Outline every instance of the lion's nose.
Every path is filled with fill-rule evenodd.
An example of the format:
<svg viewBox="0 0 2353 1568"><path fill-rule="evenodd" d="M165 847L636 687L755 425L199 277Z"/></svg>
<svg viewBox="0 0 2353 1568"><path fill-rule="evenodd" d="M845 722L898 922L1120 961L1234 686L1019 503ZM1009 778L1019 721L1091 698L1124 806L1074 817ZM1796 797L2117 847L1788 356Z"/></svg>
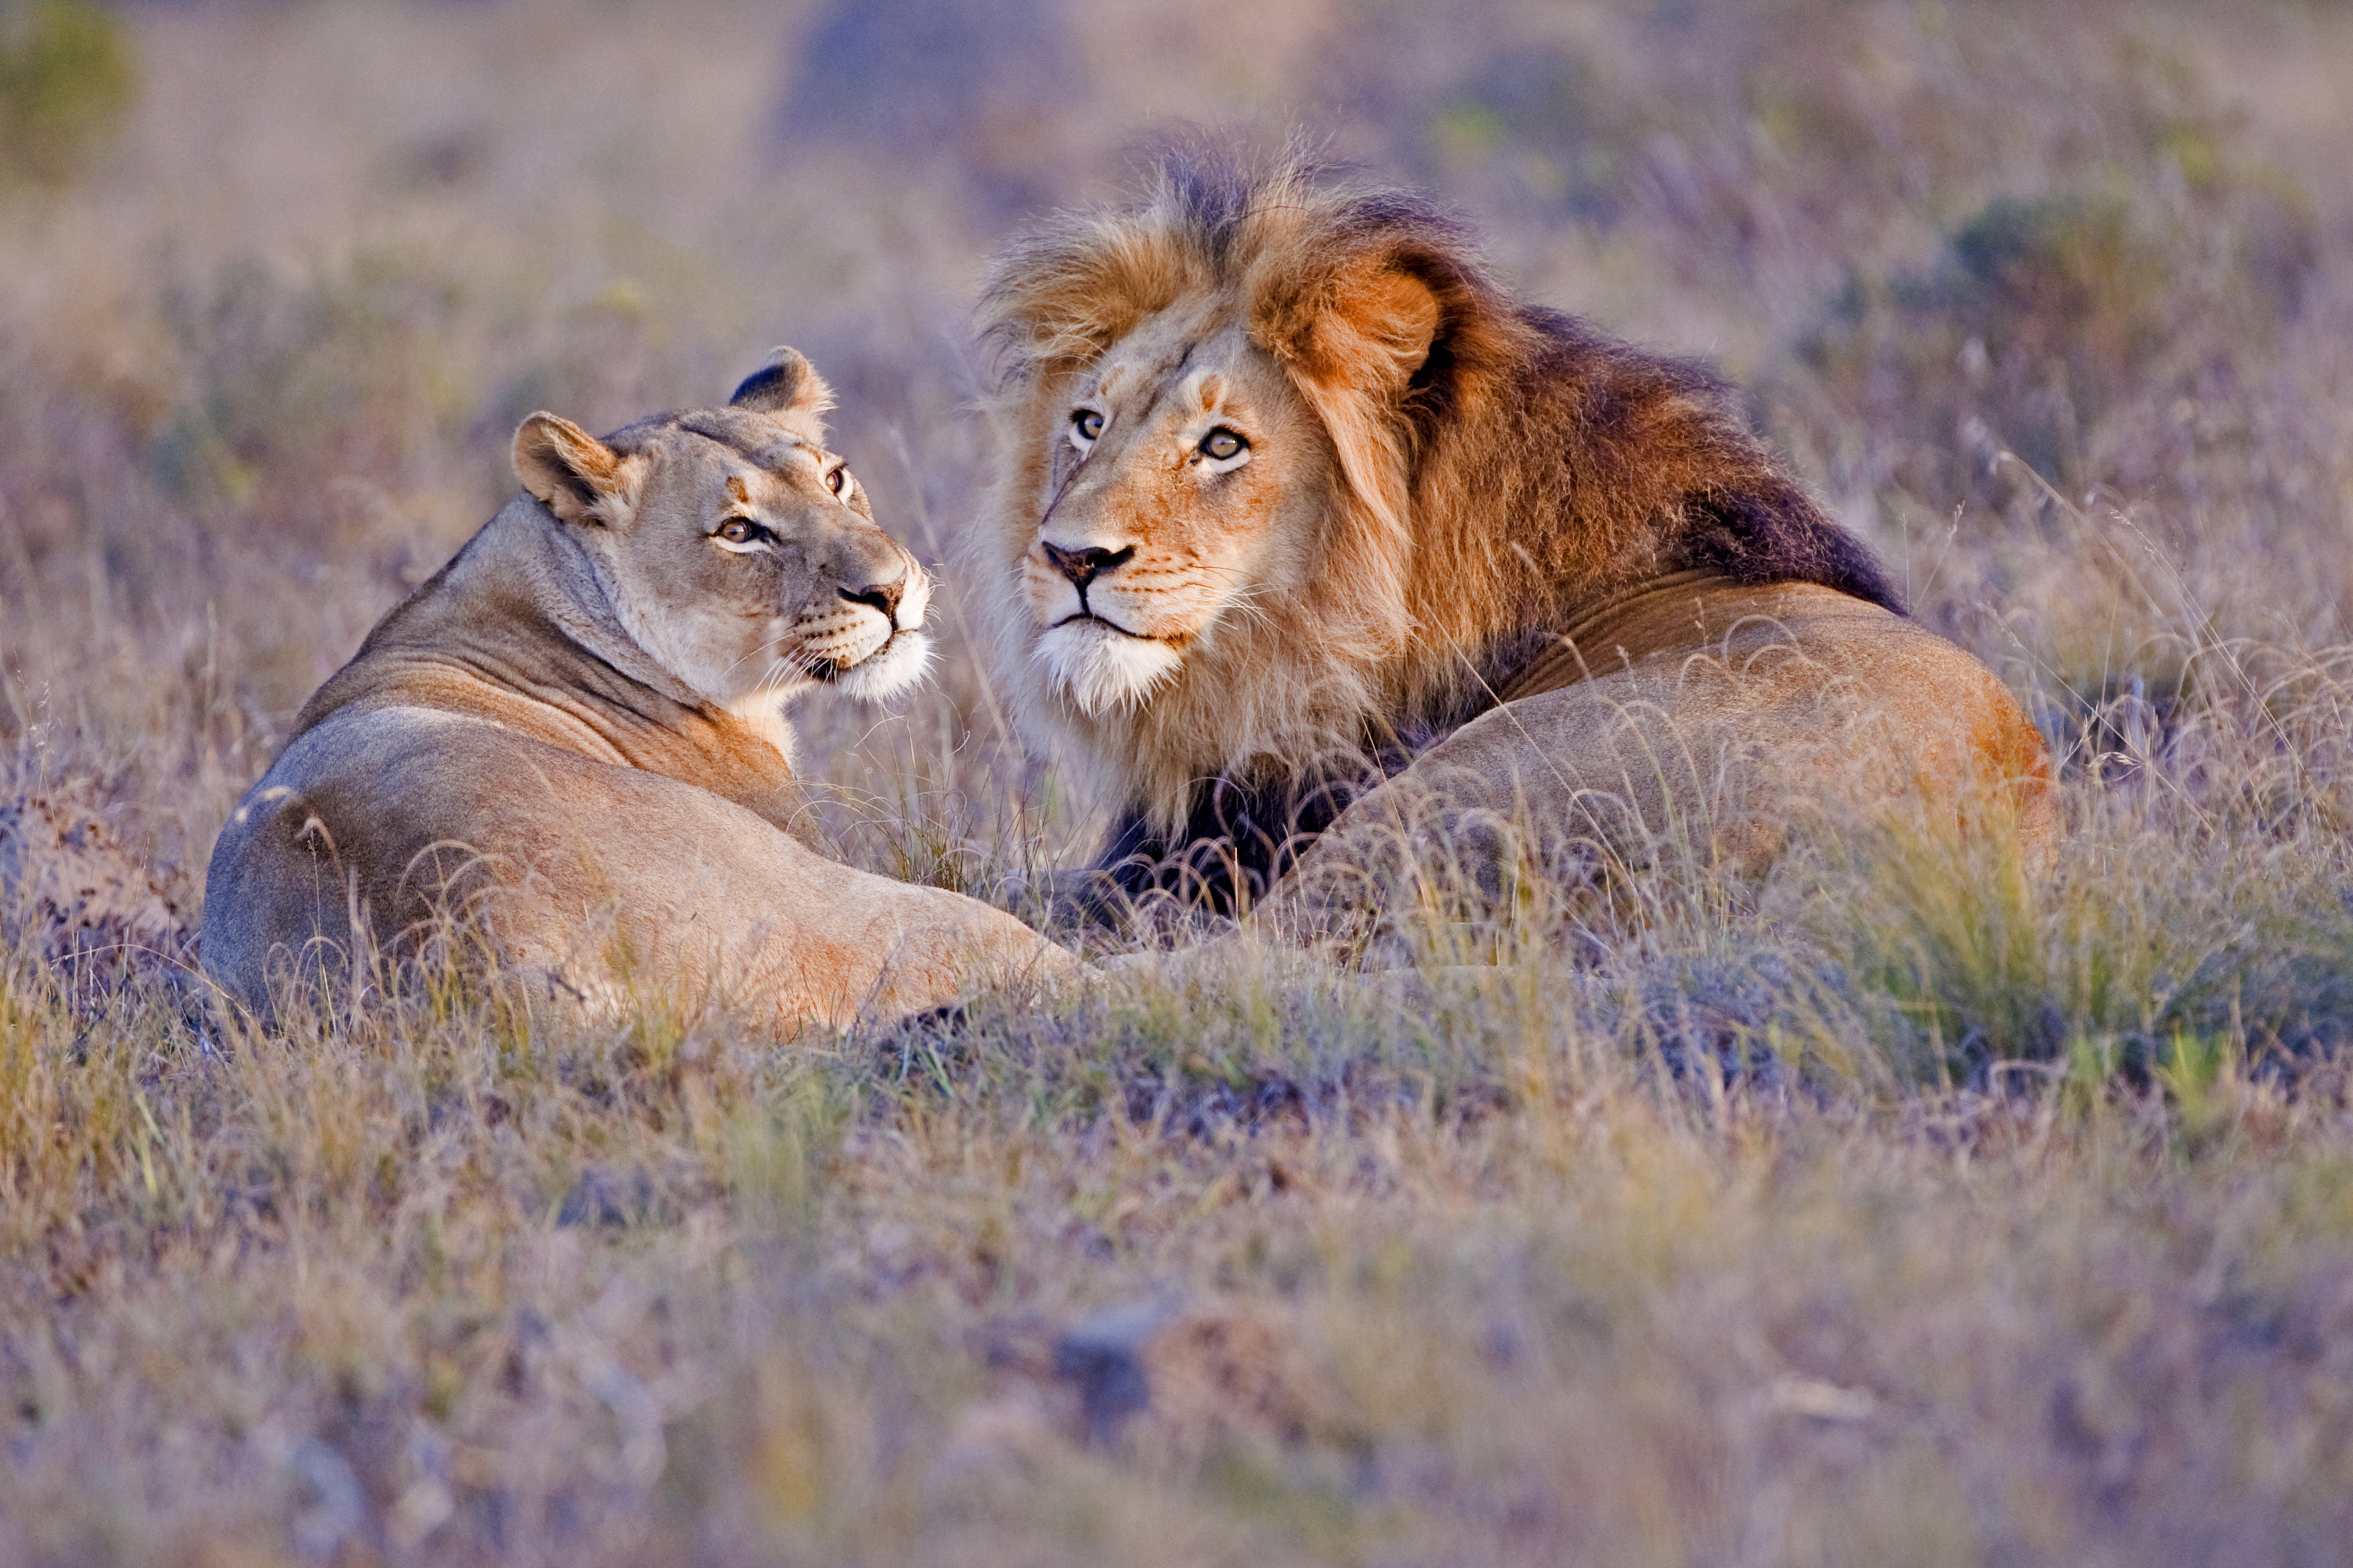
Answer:
<svg viewBox="0 0 2353 1568"><path fill-rule="evenodd" d="M1134 557L1134 546L1129 546L1114 551L1098 547L1066 550L1041 540L1040 547L1050 563L1082 592L1098 576L1117 568Z"/></svg>
<svg viewBox="0 0 2353 1568"><path fill-rule="evenodd" d="M840 595L849 602L867 605L879 610L894 628L897 625L897 615L906 584L907 579L903 576L896 582L875 584L856 592L844 588L839 589Z"/></svg>

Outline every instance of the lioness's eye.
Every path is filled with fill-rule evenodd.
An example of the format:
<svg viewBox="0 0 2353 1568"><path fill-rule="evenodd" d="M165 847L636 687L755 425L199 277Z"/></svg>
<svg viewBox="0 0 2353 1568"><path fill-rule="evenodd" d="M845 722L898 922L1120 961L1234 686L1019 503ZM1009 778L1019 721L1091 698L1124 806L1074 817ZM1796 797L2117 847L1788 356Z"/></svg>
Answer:
<svg viewBox="0 0 2353 1568"><path fill-rule="evenodd" d="M838 466L826 474L825 480L828 489L838 497L847 500L850 494L852 482L846 466Z"/></svg>
<svg viewBox="0 0 2353 1568"><path fill-rule="evenodd" d="M1219 461L1229 460L1248 449L1248 443L1236 432L1221 427L1211 431L1204 437L1198 448L1203 455L1213 460Z"/></svg>
<svg viewBox="0 0 2353 1568"><path fill-rule="evenodd" d="M1074 411L1071 416L1071 440L1082 450L1099 438L1104 427L1104 416L1098 411L1082 408Z"/></svg>
<svg viewBox="0 0 2353 1568"><path fill-rule="evenodd" d="M736 518L728 521L716 531L716 538L730 543L740 544L749 543L757 539L762 531L758 525L745 519Z"/></svg>

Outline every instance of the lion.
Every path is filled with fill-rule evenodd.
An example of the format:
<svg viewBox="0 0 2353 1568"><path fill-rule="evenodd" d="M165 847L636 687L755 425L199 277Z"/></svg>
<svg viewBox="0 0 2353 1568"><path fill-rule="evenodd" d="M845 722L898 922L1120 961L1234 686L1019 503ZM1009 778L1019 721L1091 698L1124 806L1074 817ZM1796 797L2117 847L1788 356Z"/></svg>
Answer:
<svg viewBox="0 0 2353 1568"><path fill-rule="evenodd" d="M1618 342L1576 317L1512 297L1480 259L1466 231L1418 195L1334 174L1294 155L1253 172L1234 159L1176 153L1130 206L1053 216L1005 251L983 296L979 329L1000 370L987 401L995 464L979 516L955 542L995 676L1029 746L1074 769L1112 808L1113 825L1092 873L1058 887L1095 920L1156 889L1219 911L1322 910L1393 896L1398 850L1463 854L1486 827L1509 826L1537 848L1584 867L1633 870L1674 855L1736 868L1768 865L1798 830L1909 815L1936 827L2010 822L2031 847L2055 832L2044 742L1994 673L1913 618L1869 549L1831 521L1738 417L1729 390L1704 369Z"/></svg>
<svg viewBox="0 0 2353 1568"><path fill-rule="evenodd" d="M877 700L908 689L927 669L929 578L913 556L876 525L864 491L824 440L829 391L804 357L785 348L739 387L728 406L653 416L601 440L548 412L522 421L512 454L523 491L389 616L301 710L287 745L220 834L209 868L200 937L203 965L229 994L265 1016L282 975L338 969L364 951L409 954L452 926L485 936L495 959L608 1011L640 998L741 1004L784 1033L926 1010L1018 973L1061 974L1077 962L1012 917L955 892L903 884L834 863L794 836L799 808L784 703L820 686Z"/></svg>

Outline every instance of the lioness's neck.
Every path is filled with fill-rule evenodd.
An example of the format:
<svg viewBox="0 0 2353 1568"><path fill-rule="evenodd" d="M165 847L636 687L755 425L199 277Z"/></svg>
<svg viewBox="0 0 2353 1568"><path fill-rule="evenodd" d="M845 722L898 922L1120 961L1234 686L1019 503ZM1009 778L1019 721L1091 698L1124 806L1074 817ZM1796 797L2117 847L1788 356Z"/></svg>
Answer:
<svg viewBox="0 0 2353 1568"><path fill-rule="evenodd" d="M448 563L377 624L353 659L322 687L299 715L290 740L336 714L356 707L421 706L485 719L553 746L691 782L779 820L797 807L787 758L771 732L704 700L665 669L628 636L586 552L539 502L519 497L481 530Z"/></svg>

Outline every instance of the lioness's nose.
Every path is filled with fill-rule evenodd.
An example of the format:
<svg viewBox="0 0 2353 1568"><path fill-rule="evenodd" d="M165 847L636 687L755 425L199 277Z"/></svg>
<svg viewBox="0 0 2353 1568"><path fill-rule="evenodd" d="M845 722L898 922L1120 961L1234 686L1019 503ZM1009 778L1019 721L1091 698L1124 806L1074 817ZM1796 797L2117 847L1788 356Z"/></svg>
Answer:
<svg viewBox="0 0 2353 1568"><path fill-rule="evenodd" d="M1050 563L1082 591L1099 575L1112 571L1134 556L1134 547L1131 545L1116 551L1097 547L1066 550L1040 540L1040 547Z"/></svg>
<svg viewBox="0 0 2353 1568"><path fill-rule="evenodd" d="M839 590L842 597L849 602L868 605L879 610L895 628L897 622L897 614L908 579L903 574L897 582L880 584L854 592L845 587Z"/></svg>

